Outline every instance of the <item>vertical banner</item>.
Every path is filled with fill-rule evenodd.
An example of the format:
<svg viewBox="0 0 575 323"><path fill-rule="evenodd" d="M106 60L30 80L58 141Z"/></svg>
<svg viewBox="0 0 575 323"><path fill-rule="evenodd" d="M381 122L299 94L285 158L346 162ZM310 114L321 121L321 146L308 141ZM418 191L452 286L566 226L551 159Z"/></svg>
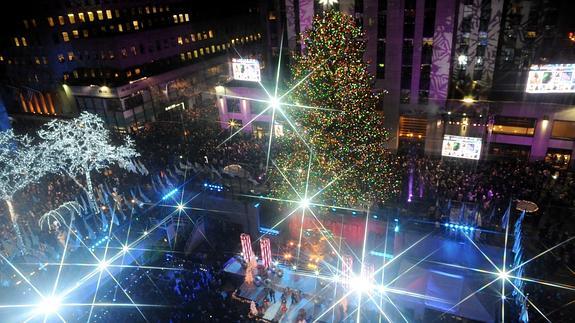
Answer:
<svg viewBox="0 0 575 323"><path fill-rule="evenodd" d="M314 13L314 0L299 0L299 11L300 33L298 36L301 39L308 29L311 29ZM305 44L302 40L301 44L302 52L305 48Z"/></svg>
<svg viewBox="0 0 575 323"><path fill-rule="evenodd" d="M350 255L345 255L343 256L342 267L342 271L341 269L343 276L342 284L347 290L350 286L350 282L353 276L353 257Z"/></svg>
<svg viewBox="0 0 575 323"><path fill-rule="evenodd" d="M260 248L262 260L263 264L266 269L269 268L272 262L271 248L271 244L269 238L262 238L260 241Z"/></svg>
<svg viewBox="0 0 575 323"><path fill-rule="evenodd" d="M253 255L253 251L251 245L251 239L249 235L250 234L242 233L240 236L243 256L245 261L249 262L251 259Z"/></svg>

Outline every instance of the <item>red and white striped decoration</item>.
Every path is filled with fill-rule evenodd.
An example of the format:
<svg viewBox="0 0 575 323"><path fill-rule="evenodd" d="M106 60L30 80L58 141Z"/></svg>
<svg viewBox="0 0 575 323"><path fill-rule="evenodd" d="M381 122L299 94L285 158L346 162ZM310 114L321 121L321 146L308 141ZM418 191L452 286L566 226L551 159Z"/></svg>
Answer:
<svg viewBox="0 0 575 323"><path fill-rule="evenodd" d="M367 282L371 285L374 279L374 275L375 269L374 265L370 263L367 263L362 266L364 266L362 274L362 279Z"/></svg>
<svg viewBox="0 0 575 323"><path fill-rule="evenodd" d="M240 236L243 256L245 261L249 262L254 254L252 249L251 242L251 238L249 234L243 233Z"/></svg>
<svg viewBox="0 0 575 323"><path fill-rule="evenodd" d="M262 261L265 268L269 268L272 262L271 248L271 244L269 238L262 238L260 241L260 246Z"/></svg>
<svg viewBox="0 0 575 323"><path fill-rule="evenodd" d="M349 288L350 287L350 283L353 275L353 257L350 255L345 255L343 256L342 267L342 284L345 288Z"/></svg>

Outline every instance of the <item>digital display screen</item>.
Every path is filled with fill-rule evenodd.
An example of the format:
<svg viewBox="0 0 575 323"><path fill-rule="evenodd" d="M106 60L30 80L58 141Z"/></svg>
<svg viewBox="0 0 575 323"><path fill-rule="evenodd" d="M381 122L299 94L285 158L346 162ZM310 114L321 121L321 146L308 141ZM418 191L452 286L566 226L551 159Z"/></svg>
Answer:
<svg viewBox="0 0 575 323"><path fill-rule="evenodd" d="M256 82L260 82L261 80L260 69L260 65L258 60L252 59L232 59L232 75L235 80L247 81Z"/></svg>
<svg viewBox="0 0 575 323"><path fill-rule="evenodd" d="M526 93L575 93L575 64L548 64L546 65L531 65L529 73L526 88Z"/></svg>
<svg viewBox="0 0 575 323"><path fill-rule="evenodd" d="M459 158L470 159L478 160L480 158L482 142L482 138L472 137L465 137L461 136L445 135L444 138L442 148L442 156L449 157Z"/></svg>

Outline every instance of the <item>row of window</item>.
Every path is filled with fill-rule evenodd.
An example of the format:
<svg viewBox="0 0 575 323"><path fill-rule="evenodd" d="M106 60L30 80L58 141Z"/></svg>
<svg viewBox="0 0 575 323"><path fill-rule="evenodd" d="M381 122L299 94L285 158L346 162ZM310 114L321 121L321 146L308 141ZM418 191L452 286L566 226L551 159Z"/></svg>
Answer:
<svg viewBox="0 0 575 323"><path fill-rule="evenodd" d="M77 59L84 61L85 60L95 59L106 60L112 60L116 58L116 52L112 50L106 50L108 51L103 51L91 53L87 51L81 52L77 56L71 51L66 54L58 54L57 59L60 63ZM205 51L209 54L211 48L211 52L218 52L227 48L237 43L243 44L250 41L261 39L261 33L250 35L233 39L230 42L219 45L211 45L211 47L205 47ZM119 54L121 58L127 58L129 54L136 57L138 54L138 50L135 45L129 48L121 48ZM197 34L198 39L206 39L200 37L213 37L214 34L211 30L207 32ZM204 55L204 48L200 48L199 50L194 50L194 57L197 58ZM143 44L140 44L140 54L145 52ZM158 43L157 50L161 50L161 44ZM181 37L178 37L178 43L182 42Z"/></svg>
<svg viewBox="0 0 575 323"><path fill-rule="evenodd" d="M212 30L207 31L209 32L199 32L195 34L190 34L190 37L186 36L178 36L177 41L178 45L183 45L184 43L188 44L187 43L194 42L208 39L209 38L213 38L214 34Z"/></svg>
<svg viewBox="0 0 575 323"><path fill-rule="evenodd" d="M94 12L90 11L86 12L70 13L65 16L47 17L47 22L50 27L53 27L57 24L63 27L67 23L72 25L77 23L81 23L99 21L110 20L116 18L120 18L120 10L118 9L111 10L110 8L105 10L97 10ZM131 12L132 16L138 14L140 15L144 13L148 14L155 13L169 12L170 10L169 6L164 6L155 7L157 6L147 7L141 8L131 8ZM27 30L30 26L35 27L37 26L35 19L23 20L23 24ZM189 21L189 14L178 15L174 15L177 24L177 19L181 15L180 22ZM127 13L126 8L123 12Z"/></svg>

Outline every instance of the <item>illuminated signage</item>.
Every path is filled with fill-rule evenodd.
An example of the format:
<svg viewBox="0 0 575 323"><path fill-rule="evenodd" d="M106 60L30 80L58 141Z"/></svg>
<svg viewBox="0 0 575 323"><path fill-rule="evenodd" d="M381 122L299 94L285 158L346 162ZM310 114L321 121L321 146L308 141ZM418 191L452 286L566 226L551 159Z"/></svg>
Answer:
<svg viewBox="0 0 575 323"><path fill-rule="evenodd" d="M526 88L526 93L575 93L575 64L548 64L546 65L531 65L529 73Z"/></svg>
<svg viewBox="0 0 575 323"><path fill-rule="evenodd" d="M235 80L247 81L254 82L261 82L260 68L259 61L252 59L232 59L232 75Z"/></svg>
<svg viewBox="0 0 575 323"><path fill-rule="evenodd" d="M482 138L470 137L466 137L449 135L445 135L444 138L442 148L442 156L449 157L469 159L479 160L480 156L482 143Z"/></svg>

